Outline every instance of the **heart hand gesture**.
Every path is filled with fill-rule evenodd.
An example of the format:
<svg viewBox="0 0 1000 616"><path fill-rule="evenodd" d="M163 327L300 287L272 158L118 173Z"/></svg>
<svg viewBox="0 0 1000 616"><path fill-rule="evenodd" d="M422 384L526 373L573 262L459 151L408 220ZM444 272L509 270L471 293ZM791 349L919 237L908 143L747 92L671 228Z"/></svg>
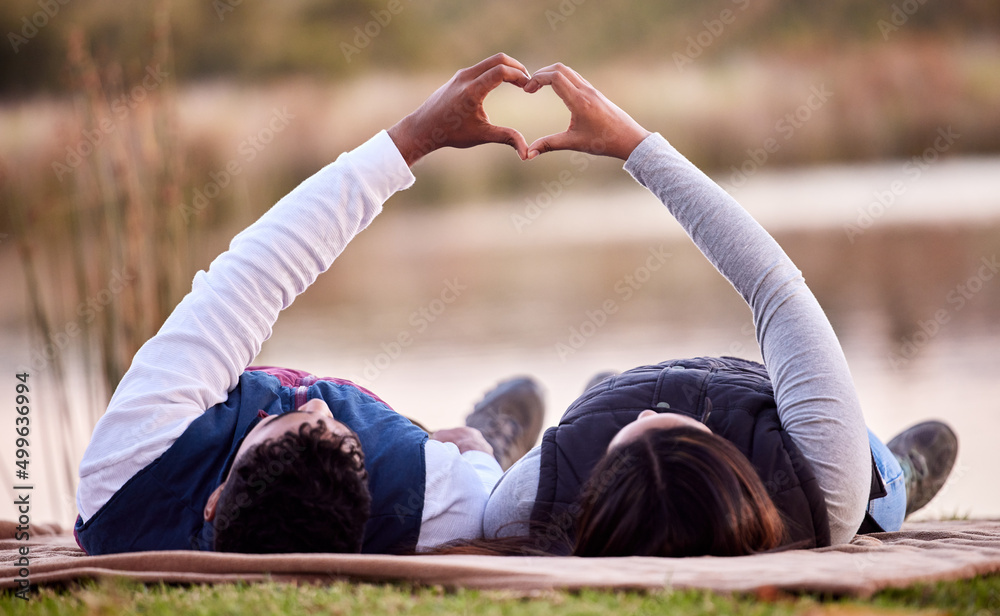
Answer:
<svg viewBox="0 0 1000 616"><path fill-rule="evenodd" d="M559 63L543 68L530 77L521 63L502 53L493 56L471 67L458 71L449 81L436 91L415 111L387 131L409 166L430 152L443 147L467 148L486 143L504 143L514 148L523 161L532 159L543 153L556 150L573 150L591 154L611 156L625 160L649 132L573 70ZM514 84L530 94L550 85L571 112L570 126L563 132L540 138L528 146L522 134L515 129L493 125L483 107L483 101L490 92L504 82Z"/></svg>

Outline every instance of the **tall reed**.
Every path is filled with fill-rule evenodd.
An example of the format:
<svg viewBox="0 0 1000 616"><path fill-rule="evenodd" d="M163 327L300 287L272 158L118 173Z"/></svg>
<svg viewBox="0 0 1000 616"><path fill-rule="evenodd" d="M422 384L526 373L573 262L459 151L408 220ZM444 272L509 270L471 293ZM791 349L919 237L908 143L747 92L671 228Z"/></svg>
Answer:
<svg viewBox="0 0 1000 616"><path fill-rule="evenodd" d="M50 201L39 203L12 194L13 221L26 287L32 334L35 341L34 372L52 398L41 401L38 412L49 430L46 458L59 461L50 470L49 486L58 486L62 497L55 513L61 521L69 521L76 484L76 466L87 438L138 348L156 332L182 295L192 271L186 236L199 217L184 218L179 211L185 172L178 143L170 35L169 0L155 2L152 31L153 51L148 65L133 75L117 61L100 64L90 54L85 34L77 29L69 36L67 66L74 93L76 125L66 146L78 153L80 162L69 170ZM167 78L143 80L151 74ZM92 144L88 149L80 135Z"/></svg>

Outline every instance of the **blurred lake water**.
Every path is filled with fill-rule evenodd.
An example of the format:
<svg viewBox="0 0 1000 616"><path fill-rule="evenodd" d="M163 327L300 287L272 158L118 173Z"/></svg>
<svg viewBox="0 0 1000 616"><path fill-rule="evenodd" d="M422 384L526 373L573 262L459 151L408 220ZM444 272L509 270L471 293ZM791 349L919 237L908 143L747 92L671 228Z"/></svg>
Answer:
<svg viewBox="0 0 1000 616"><path fill-rule="evenodd" d="M396 198L320 280L283 315L255 363L287 366L350 379L375 391L393 407L435 429L458 425L479 397L497 381L516 374L534 374L547 389L547 424L552 426L597 370L619 370L679 357L727 354L759 359L748 308L692 245L660 204L642 188L602 193L552 195L541 186L525 198L435 210L402 208ZM903 163L779 172L763 170L743 187L729 186L731 178L717 177L768 228L800 267L841 337L870 426L886 440L912 423L933 417L949 422L959 434L962 449L951 481L920 517L1000 517L1000 492L995 475L1000 459L995 443L1000 427L1000 278L994 268L1000 249L1000 158L940 162L916 180L903 175ZM46 406L58 403L43 389L33 409L41 437L32 451L40 466L37 519L71 523L73 503L57 460L67 450L74 470L89 437L90 426L74 425L70 447L55 436L63 426L46 425ZM31 343L24 334L24 315L8 311L0 322L6 375L27 362ZM11 251L1 255L20 301L24 289ZM906 181L888 205L878 198L897 181ZM5 453L1 468L6 485L13 458ZM12 518L14 509L4 503L0 518Z"/></svg>

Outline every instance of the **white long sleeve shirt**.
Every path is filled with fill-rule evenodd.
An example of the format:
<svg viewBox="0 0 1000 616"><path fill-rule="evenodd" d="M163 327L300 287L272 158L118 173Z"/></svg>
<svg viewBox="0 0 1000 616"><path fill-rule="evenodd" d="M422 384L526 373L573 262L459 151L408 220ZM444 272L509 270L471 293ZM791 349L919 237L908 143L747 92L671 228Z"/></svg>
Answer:
<svg viewBox="0 0 1000 616"><path fill-rule="evenodd" d="M343 155L297 187L231 242L229 250L214 260L208 271L197 272L191 290L167 319L158 333L140 348L114 394L105 415L99 420L81 463L77 507L86 523L129 479L165 452L197 417L226 398L271 334L277 315L325 271L356 235L368 226L391 195L412 185L415 179L388 134L384 130L356 149ZM481 537L481 519L490 490L502 473L494 457L481 452L460 453L454 444L428 440L425 450L426 474L424 505L417 549L425 549L447 541Z"/></svg>

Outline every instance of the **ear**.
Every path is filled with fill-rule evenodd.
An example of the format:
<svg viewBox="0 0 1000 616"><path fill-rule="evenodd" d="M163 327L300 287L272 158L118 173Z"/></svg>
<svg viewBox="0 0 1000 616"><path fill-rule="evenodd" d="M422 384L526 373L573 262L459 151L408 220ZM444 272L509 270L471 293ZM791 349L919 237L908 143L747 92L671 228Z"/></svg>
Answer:
<svg viewBox="0 0 1000 616"><path fill-rule="evenodd" d="M211 493L204 509L204 520L209 522L214 520L216 512L216 508L222 491L227 482L224 481Z"/></svg>

